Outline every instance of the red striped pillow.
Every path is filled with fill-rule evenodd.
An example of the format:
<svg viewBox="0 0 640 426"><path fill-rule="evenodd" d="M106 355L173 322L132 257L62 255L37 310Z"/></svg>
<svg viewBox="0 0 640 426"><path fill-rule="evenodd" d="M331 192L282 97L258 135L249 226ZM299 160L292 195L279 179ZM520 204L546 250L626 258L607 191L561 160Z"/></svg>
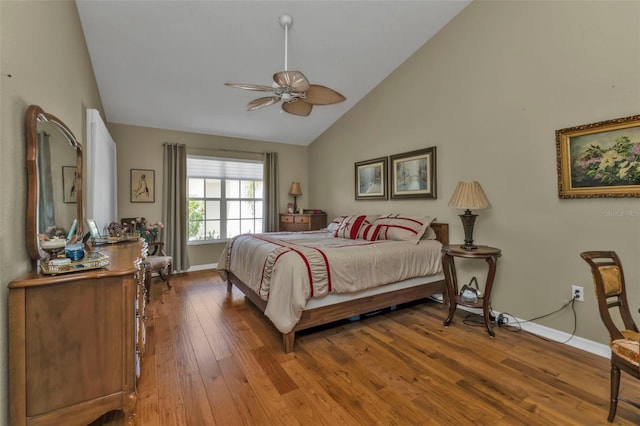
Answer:
<svg viewBox="0 0 640 426"><path fill-rule="evenodd" d="M344 216L338 216L331 221L327 226L327 230L335 232L340 226L342 222L347 216L342 215Z"/></svg>
<svg viewBox="0 0 640 426"><path fill-rule="evenodd" d="M367 215L360 228L357 239L363 239L373 241L371 237L373 232L376 230L373 224L375 220L378 216L376 215Z"/></svg>
<svg viewBox="0 0 640 426"><path fill-rule="evenodd" d="M386 240L409 241L418 243L430 225L436 219L432 217L423 217L421 218L397 214L390 214L377 217L373 223L373 228L369 234L367 239L372 241L376 239L381 240Z"/></svg>
<svg viewBox="0 0 640 426"><path fill-rule="evenodd" d="M366 219L366 215L351 215L344 218L337 229L334 234L335 237L351 239L358 239L360 229Z"/></svg>

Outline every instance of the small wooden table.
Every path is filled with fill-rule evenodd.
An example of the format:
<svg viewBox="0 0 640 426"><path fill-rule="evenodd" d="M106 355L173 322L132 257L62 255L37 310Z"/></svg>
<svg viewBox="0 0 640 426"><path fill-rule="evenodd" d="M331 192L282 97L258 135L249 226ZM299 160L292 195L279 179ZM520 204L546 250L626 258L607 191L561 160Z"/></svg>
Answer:
<svg viewBox="0 0 640 426"><path fill-rule="evenodd" d="M449 303L449 314L443 325L447 326L451 323L458 304L459 305L475 308L482 308L485 325L490 336L495 337L495 334L492 328L489 308L491 292L496 270L497 258L501 256L501 250L497 248L486 246L478 246L474 249L465 249L460 245L445 245L442 249L442 263L447 287ZM461 300L459 293L454 258L457 257L475 259L483 259L489 264L489 269L485 285L483 297L479 299L477 303L471 303Z"/></svg>

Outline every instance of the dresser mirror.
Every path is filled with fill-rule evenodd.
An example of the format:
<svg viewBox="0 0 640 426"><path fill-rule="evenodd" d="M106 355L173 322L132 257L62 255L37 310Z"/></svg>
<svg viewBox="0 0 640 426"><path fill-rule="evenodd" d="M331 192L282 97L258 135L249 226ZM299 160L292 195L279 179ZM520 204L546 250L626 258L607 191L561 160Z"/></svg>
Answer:
<svg viewBox="0 0 640 426"><path fill-rule="evenodd" d="M27 205L26 234L27 246L30 257L35 261L47 256L41 245L42 240L56 237L65 239L68 244L81 240L83 226L82 181L82 169L83 163L81 146L71 131L64 122L35 105L30 105L25 114L25 129L27 149Z"/></svg>

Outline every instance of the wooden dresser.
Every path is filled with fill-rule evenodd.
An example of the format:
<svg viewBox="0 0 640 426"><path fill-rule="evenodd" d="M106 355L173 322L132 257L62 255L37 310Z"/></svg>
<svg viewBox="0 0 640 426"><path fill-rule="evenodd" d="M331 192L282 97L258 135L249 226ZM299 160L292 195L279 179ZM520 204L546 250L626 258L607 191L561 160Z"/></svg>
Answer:
<svg viewBox="0 0 640 426"><path fill-rule="evenodd" d="M145 299L141 258L146 255L146 243L138 241L93 248L108 255L111 263L105 268L55 275L47 275L31 272L10 283L8 299L9 319L9 371L10 425L86 425L110 410L123 410L126 418L131 419L136 401L136 380L141 355L144 349L145 317Z"/></svg>
<svg viewBox="0 0 640 426"><path fill-rule="evenodd" d="M295 232L317 230L326 227L326 213L320 214L280 214L279 230L283 232Z"/></svg>

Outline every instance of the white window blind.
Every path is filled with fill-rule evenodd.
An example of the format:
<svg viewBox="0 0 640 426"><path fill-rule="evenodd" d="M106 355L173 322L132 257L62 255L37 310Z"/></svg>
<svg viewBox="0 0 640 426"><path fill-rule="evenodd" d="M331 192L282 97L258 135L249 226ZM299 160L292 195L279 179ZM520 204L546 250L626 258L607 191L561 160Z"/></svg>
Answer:
<svg viewBox="0 0 640 426"><path fill-rule="evenodd" d="M189 156L187 160L187 168L189 177L221 178L228 179L236 179L259 180L263 180L263 163L258 161L246 160L239 160L235 159L231 160L222 158L209 157Z"/></svg>

